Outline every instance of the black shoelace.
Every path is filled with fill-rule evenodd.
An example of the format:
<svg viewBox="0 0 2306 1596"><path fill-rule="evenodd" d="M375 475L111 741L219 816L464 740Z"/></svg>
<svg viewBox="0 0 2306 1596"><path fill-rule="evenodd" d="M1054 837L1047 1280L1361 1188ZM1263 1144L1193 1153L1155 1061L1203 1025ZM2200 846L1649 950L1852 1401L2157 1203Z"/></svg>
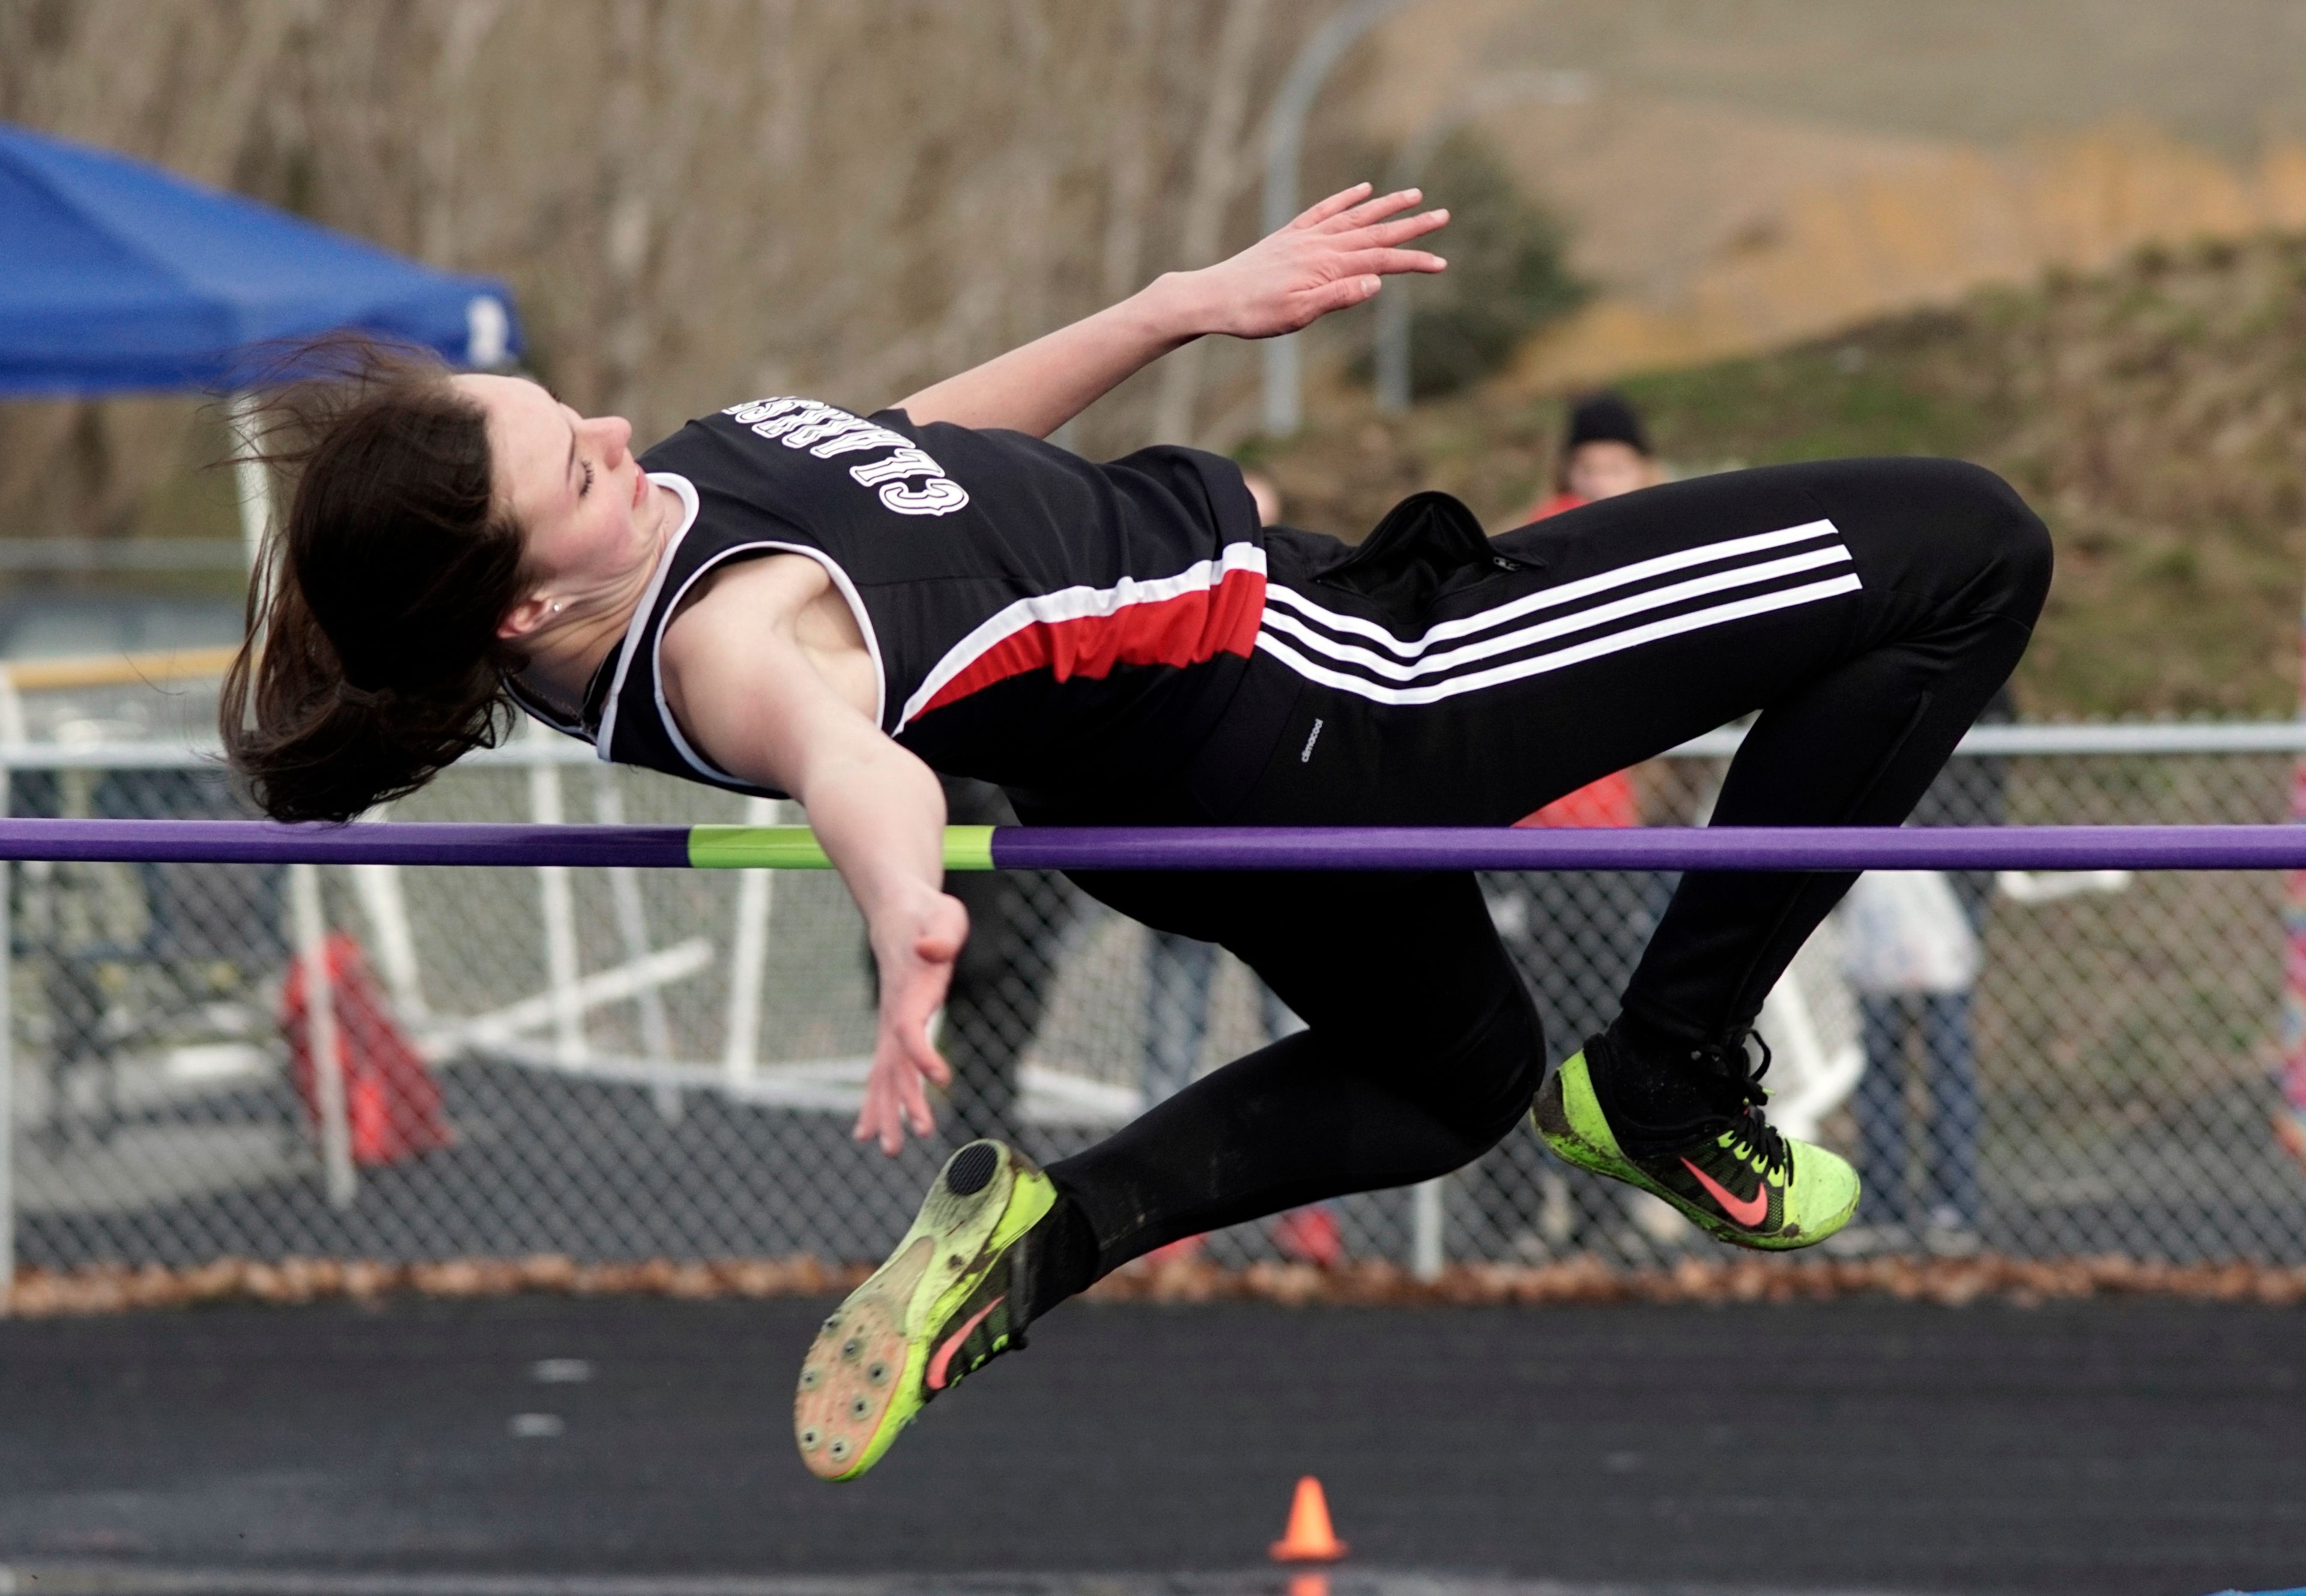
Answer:
<svg viewBox="0 0 2306 1596"><path fill-rule="evenodd" d="M1760 1082L1774 1057L1767 1043L1755 1032L1731 1041L1713 1045L1704 1050L1721 1078L1724 1088L1737 1097L1739 1106L1728 1114L1734 1149L1741 1157L1760 1154L1766 1169L1782 1174L1790 1165L1790 1150L1782 1134L1769 1123L1763 1107L1771 1094ZM1762 1054L1758 1063L1752 1063L1745 1045L1748 1036Z"/></svg>

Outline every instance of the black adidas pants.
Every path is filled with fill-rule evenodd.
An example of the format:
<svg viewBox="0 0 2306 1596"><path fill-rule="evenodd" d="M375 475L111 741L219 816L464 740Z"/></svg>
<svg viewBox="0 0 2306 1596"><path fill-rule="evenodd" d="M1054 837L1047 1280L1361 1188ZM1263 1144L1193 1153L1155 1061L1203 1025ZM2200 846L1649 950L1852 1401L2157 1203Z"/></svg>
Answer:
<svg viewBox="0 0 2306 1596"><path fill-rule="evenodd" d="M1758 469L1673 483L1582 508L1483 542L1429 502L1342 566L1335 542L1291 533L1273 538L1265 627L1234 717L1260 728L1256 757L1177 795L1095 794L1029 810L1032 822L1505 824L1588 782L1748 713L1759 713L1722 786L1712 824L1892 824L1903 819L2023 651L2050 581L2046 528L1999 478L1966 464L1925 459L1869 459ZM1078 876L1092 895L1154 926L1223 944L1246 960L1310 1027L1214 1072L1051 1173L1065 1196L1039 1308L1164 1242L1331 1196L1429 1179L1469 1163L1516 1127L1539 1086L1545 1052L1534 1008L1491 926L1472 875L1144 874ZM1852 875L1691 874L1684 877L1623 997L1648 1026L1697 1041L1736 1037Z"/></svg>

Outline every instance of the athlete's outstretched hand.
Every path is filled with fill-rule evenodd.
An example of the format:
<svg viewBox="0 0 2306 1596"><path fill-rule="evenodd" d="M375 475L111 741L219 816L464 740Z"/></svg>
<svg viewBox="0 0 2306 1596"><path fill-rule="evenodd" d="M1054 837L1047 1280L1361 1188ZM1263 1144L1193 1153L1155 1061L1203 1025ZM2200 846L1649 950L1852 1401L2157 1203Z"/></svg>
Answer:
<svg viewBox="0 0 2306 1596"><path fill-rule="evenodd" d="M948 991L955 962L968 933L968 913L957 899L932 891L916 906L882 917L897 923L873 926L872 942L881 982L878 1029L862 1106L852 1134L859 1141L877 1141L884 1153L893 1157L904 1148L907 1131L927 1139L935 1127L923 1082L949 1086L952 1072L929 1040L929 1027Z"/></svg>
<svg viewBox="0 0 2306 1596"><path fill-rule="evenodd" d="M1371 199L1366 182L1322 200L1282 228L1224 262L1184 275L1194 296L1194 330L1254 338L1294 332L1331 312L1364 302L1379 291L1383 276L1403 273L1439 273L1447 268L1441 256L1400 246L1444 226L1449 213L1439 209L1405 216L1422 197L1414 188Z"/></svg>

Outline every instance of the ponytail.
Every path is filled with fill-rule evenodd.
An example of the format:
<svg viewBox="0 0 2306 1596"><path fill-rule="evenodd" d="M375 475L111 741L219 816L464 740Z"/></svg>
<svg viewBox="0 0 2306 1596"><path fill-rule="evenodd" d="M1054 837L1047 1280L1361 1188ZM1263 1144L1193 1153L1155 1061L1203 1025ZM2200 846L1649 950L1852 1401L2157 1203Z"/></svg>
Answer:
<svg viewBox="0 0 2306 1596"><path fill-rule="evenodd" d="M363 339L339 337L296 352L302 380L275 391L260 409L244 457L295 474L287 515L268 542L247 605L247 636L225 680L219 724L228 759L262 809L278 820L347 820L378 803L413 791L469 749L499 742L512 723L502 678L520 662L495 632L522 589L519 529L494 508L485 417L429 355Z"/></svg>

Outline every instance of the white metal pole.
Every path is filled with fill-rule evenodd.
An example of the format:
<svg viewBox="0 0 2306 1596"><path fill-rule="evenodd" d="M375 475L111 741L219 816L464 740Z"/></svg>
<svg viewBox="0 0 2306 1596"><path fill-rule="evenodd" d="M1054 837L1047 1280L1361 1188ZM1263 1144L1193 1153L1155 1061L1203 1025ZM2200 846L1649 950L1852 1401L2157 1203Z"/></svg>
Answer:
<svg viewBox="0 0 2306 1596"><path fill-rule="evenodd" d="M1431 1281L1439 1277L1444 1265L1445 1176L1420 1182L1411 1190L1412 1228L1411 1272L1420 1281Z"/></svg>
<svg viewBox="0 0 2306 1596"><path fill-rule="evenodd" d="M618 866L608 871L613 911L628 963L645 960L652 951L637 870ZM672 1063L672 1046L668 1016L661 987L653 984L642 987L636 999L644 1056L661 1063ZM626 819L622 794L611 767L602 764L595 768L594 819L603 824L623 824ZM654 1106L664 1120L679 1119L684 1105L679 1090L667 1079L653 1089Z"/></svg>
<svg viewBox="0 0 2306 1596"><path fill-rule="evenodd" d="M549 866L538 867L549 989L554 996L554 1028L557 1061L564 1065L578 1063L587 1052L582 1007L576 992L580 972L570 871L566 866ZM532 820L538 824L559 825L564 818L558 768L540 761L529 768ZM549 734L540 723L532 722L531 742L542 741Z"/></svg>
<svg viewBox="0 0 2306 1596"><path fill-rule="evenodd" d="M429 1017L429 1005L423 992L421 965L408 911L399 866L389 865L356 865L350 867L355 891L373 938L378 961L399 1015L405 1021L420 1022ZM364 824L382 823L389 817L390 804L380 805L359 818Z"/></svg>
<svg viewBox="0 0 2306 1596"><path fill-rule="evenodd" d="M303 973L306 1007L306 1040L312 1072L316 1114L319 1120L325 1185L329 1202L337 1209L348 1208L355 1199L357 1185L351 1148L344 1064L333 996L333 986L327 961L326 925L319 866L308 864L290 866L292 911Z"/></svg>
<svg viewBox="0 0 2306 1596"><path fill-rule="evenodd" d="M260 574L263 544L272 515L272 488L269 468L259 461L245 457L256 440L253 431L257 398L253 394L245 391L234 395L226 407L235 455L235 479L247 568L252 584Z"/></svg>
<svg viewBox="0 0 2306 1596"><path fill-rule="evenodd" d="M1406 4L1408 0L1354 0L1313 32L1294 59L1277 94L1265 125L1265 173L1262 229L1268 235L1287 225L1299 209L1299 178L1304 123L1327 76L1346 50L1380 21ZM1277 439L1294 434L1302 422L1299 334L1266 339L1263 350L1263 404L1265 431Z"/></svg>
<svg viewBox="0 0 2306 1596"><path fill-rule="evenodd" d="M7 1317L11 1309L16 1256L13 1151L15 1132L13 993L13 866L0 861L0 1318ZM13 778L7 766L0 764L0 817L9 813ZM13 699L13 687L0 677L0 699ZM0 730L7 730L5 714L0 714Z"/></svg>
<svg viewBox="0 0 2306 1596"><path fill-rule="evenodd" d="M774 872L756 869L739 872L723 1058L724 1071L732 1083L747 1080L756 1068ZM743 824L764 826L777 823L779 806L773 800L747 798Z"/></svg>

